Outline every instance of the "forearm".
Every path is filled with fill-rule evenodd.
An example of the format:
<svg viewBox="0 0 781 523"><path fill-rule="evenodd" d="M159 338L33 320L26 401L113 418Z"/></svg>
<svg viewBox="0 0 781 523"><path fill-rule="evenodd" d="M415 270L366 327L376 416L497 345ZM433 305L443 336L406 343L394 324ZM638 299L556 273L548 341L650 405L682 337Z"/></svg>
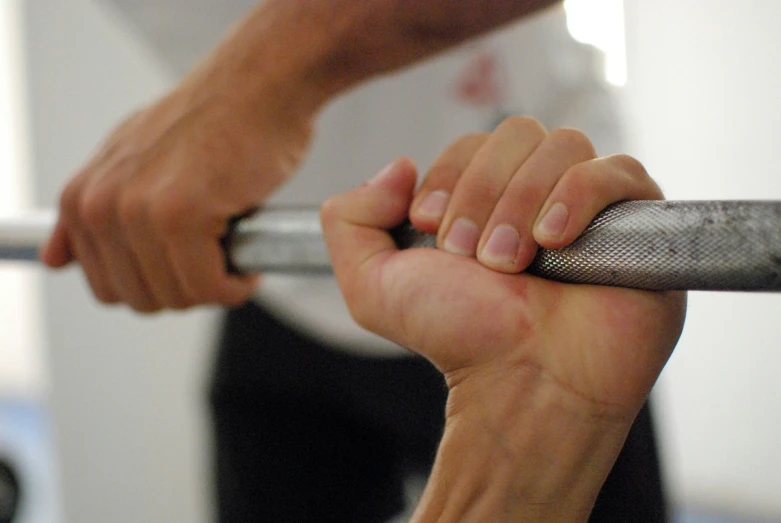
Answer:
<svg viewBox="0 0 781 523"><path fill-rule="evenodd" d="M451 390L447 425L429 482L413 519L415 523L477 521L578 522L587 520L597 495L622 447L631 423L630 419L598 415L576 396L572 396L532 372L517 373L518 382L492 379L491 387L473 387L469 390ZM461 409L454 395L470 399L462 403L467 408ZM490 390L490 397L480 395Z"/></svg>
<svg viewBox="0 0 781 523"><path fill-rule="evenodd" d="M209 84L235 94L267 101L267 85L277 85L283 99L291 95L308 108L316 109L336 94L370 77L408 65L484 32L507 23L560 0L488 0L477 2L457 0L265 0L237 25L204 65L199 76L208 78Z"/></svg>

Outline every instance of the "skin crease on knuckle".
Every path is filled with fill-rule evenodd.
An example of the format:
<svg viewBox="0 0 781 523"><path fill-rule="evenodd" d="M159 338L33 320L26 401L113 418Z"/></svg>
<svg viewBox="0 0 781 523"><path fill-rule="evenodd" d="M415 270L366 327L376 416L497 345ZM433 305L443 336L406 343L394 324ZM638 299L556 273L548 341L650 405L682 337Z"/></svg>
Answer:
<svg viewBox="0 0 781 523"><path fill-rule="evenodd" d="M629 175L642 180L649 178L647 171L641 162L635 158L626 154L616 154L606 158L606 160L615 164Z"/></svg>
<svg viewBox="0 0 781 523"><path fill-rule="evenodd" d="M489 172L490 167L478 165L469 168L472 172L472 177L466 182L467 187L460 190L466 190L469 196L466 206L472 210L476 210L485 209L489 204L491 205L499 199L504 190L504 187L497 187Z"/></svg>
<svg viewBox="0 0 781 523"><path fill-rule="evenodd" d="M546 130L542 124L534 118L522 116L513 116L506 119L500 123L495 132L500 133L509 132L525 140L534 140L541 142L548 134Z"/></svg>
<svg viewBox="0 0 781 523"><path fill-rule="evenodd" d="M663 198L661 191L658 186L648 175L637 160L625 155L617 155L580 163L570 168L563 177L561 190L567 191L568 199L576 197L582 200L584 194L593 194L595 199L601 194L613 194L615 199L659 199Z"/></svg>
<svg viewBox="0 0 781 523"><path fill-rule="evenodd" d="M574 129L566 128L558 128L548 135L547 140L556 146L557 149L564 151L571 151L584 157L591 158L596 158L596 152L593 145L584 133Z"/></svg>

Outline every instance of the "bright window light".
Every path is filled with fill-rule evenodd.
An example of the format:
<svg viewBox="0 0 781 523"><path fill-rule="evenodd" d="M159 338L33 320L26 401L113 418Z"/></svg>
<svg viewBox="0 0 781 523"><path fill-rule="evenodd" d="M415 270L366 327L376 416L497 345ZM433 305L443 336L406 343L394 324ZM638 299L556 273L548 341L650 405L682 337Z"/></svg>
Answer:
<svg viewBox="0 0 781 523"><path fill-rule="evenodd" d="M16 1L3 0L0 4L0 212L7 212L19 210L25 198L25 194L22 174L24 170L23 159L24 136L22 122L24 115L23 99L20 87L21 58L19 50L20 40L17 14L19 6Z"/></svg>
<svg viewBox="0 0 781 523"><path fill-rule="evenodd" d="M565 0L564 4L567 14L567 21L570 32L575 39L581 42L592 45L601 50L605 56L605 76L607 81L616 86L624 86L627 77L625 36L624 9L623 0Z"/></svg>
<svg viewBox="0 0 781 523"><path fill-rule="evenodd" d="M23 76L21 9L23 0L0 0L0 217L24 210L30 203L29 175L26 157L27 146L26 105ZM37 304L36 281L35 275L27 266L21 267L0 260L0 397L19 395L37 395L43 392L43 372L38 343L35 309Z"/></svg>

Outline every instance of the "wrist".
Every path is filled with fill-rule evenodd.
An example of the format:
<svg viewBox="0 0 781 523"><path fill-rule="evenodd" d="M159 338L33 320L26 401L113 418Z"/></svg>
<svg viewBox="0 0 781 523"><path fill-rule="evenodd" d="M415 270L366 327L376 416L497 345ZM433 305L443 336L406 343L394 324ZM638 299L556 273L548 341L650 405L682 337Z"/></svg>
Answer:
<svg viewBox="0 0 781 523"><path fill-rule="evenodd" d="M491 386L470 380L464 380L451 387L446 427L429 483L416 515L415 521L586 521L597 495L622 447L632 421L624 416L604 416L581 399L550 383L534 368L511 374L486 376Z"/></svg>

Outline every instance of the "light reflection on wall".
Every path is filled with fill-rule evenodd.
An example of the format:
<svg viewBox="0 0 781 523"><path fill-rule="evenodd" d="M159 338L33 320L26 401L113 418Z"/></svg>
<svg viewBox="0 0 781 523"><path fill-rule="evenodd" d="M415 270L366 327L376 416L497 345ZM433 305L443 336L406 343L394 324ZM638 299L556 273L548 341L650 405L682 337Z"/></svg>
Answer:
<svg viewBox="0 0 781 523"><path fill-rule="evenodd" d="M627 79L624 12L623 0L565 0L564 5L567 12L568 27L573 37L579 41L599 48L605 54L605 76L607 81L616 86L623 86Z"/></svg>

